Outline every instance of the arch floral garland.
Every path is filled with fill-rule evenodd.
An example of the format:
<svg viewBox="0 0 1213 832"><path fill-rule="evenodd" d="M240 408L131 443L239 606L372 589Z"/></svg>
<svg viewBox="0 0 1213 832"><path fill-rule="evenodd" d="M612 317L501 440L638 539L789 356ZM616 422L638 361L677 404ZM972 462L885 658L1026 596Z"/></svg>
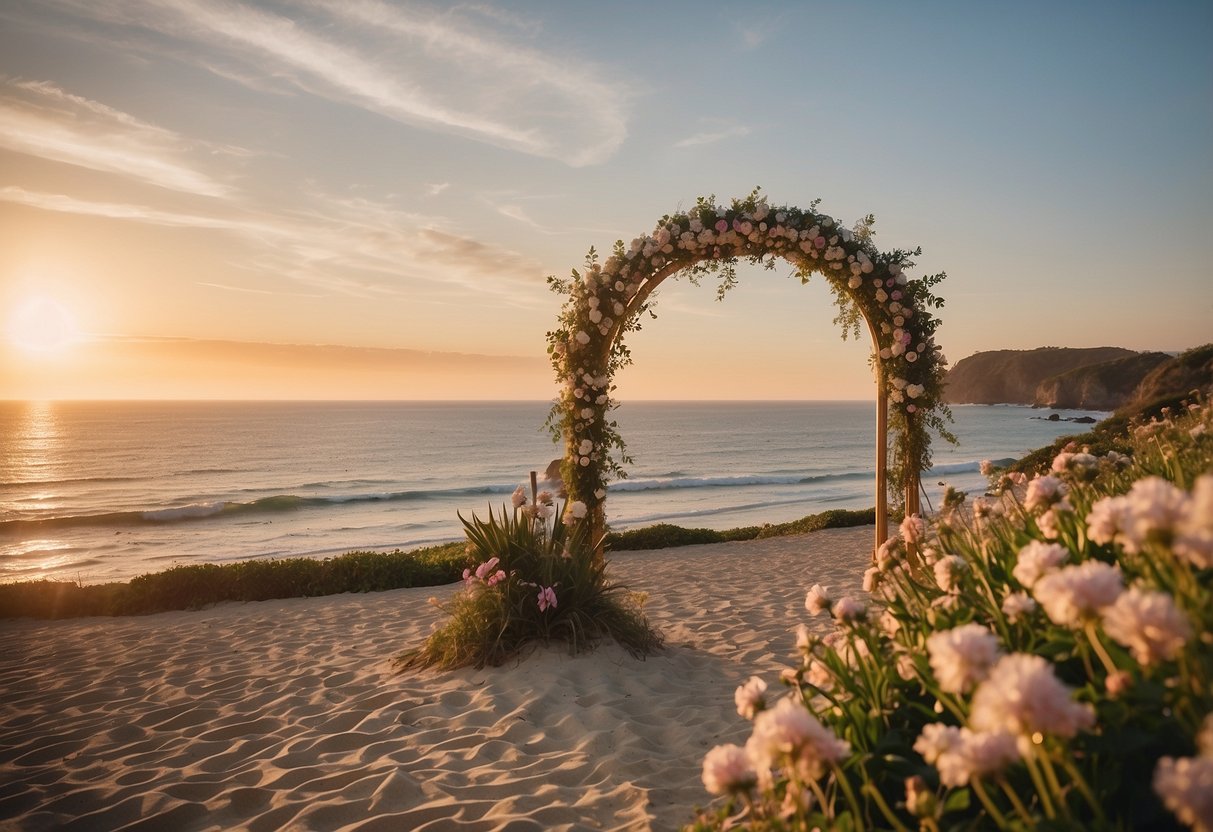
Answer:
<svg viewBox="0 0 1213 832"><path fill-rule="evenodd" d="M830 216L816 212L817 201L807 210L789 206L772 207L757 188L746 198L721 207L712 197L698 199L694 209L662 217L651 233L635 238L627 248L620 240L604 263L591 247L583 272L573 270L570 280L548 278L552 289L567 296L556 329L548 333L549 354L562 389L547 422L555 438L564 440L563 474L570 507L601 522L610 477L625 477L626 446L610 413L618 404L612 399L614 374L632 361L622 335L640 328L643 313L651 310L650 293L667 277L683 272L695 283L704 274L719 274L718 298L736 283L735 265L740 258L773 269L778 258L789 262L804 283L816 272L824 276L835 297L844 339L851 332L858 336L863 318L873 335L878 382L887 391L889 427L897 437L889 467L889 488L915 495L920 472L930 466L930 430L954 442L946 424L952 415L940 400L946 360L933 338L940 321L931 312L944 304L930 289L946 277L945 273L911 280L906 273L921 250L881 252L872 244L871 215L850 230Z"/></svg>

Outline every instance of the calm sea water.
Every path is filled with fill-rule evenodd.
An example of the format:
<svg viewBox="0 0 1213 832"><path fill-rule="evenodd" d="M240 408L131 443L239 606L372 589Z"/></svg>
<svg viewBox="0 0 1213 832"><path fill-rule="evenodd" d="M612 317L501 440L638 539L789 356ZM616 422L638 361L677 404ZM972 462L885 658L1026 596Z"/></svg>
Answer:
<svg viewBox="0 0 1213 832"><path fill-rule="evenodd" d="M292 556L325 556L356 549L410 547L461 538L457 512L484 514L490 505L500 506L533 469L541 472L559 451L542 430L548 403L36 403L0 402L0 580L58 577L94 582L125 579L180 563ZM616 529L661 522L716 528L789 520L830 508L861 508L873 505L875 405L865 402L751 403L627 403L615 413L635 462L628 479L612 486L607 518ZM1046 412L1011 406L962 406L954 409L959 447L936 441L935 469L923 477L932 500L938 502L939 480L980 493L979 460L1013 458L1085 426L1045 420ZM1063 417L1105 414L1059 411Z"/></svg>

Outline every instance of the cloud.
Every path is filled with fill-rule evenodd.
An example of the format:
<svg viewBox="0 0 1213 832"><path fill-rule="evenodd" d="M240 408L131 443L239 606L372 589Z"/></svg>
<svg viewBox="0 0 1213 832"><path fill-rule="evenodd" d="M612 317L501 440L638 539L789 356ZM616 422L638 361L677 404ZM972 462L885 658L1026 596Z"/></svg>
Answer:
<svg viewBox="0 0 1213 832"><path fill-rule="evenodd" d="M686 148L711 144L734 138L741 138L749 135L753 131L748 127L738 125L717 130L701 132L680 140L672 146L676 148Z"/></svg>
<svg viewBox="0 0 1213 832"><path fill-rule="evenodd" d="M426 190L427 196L435 196L439 195L450 188L451 183L447 182L443 182L441 183L432 183L427 185Z"/></svg>
<svg viewBox="0 0 1213 832"><path fill-rule="evenodd" d="M230 80L255 79L259 89L271 79L345 106L354 105L400 123L465 136L471 139L576 166L597 164L611 157L627 136L629 91L618 81L601 78L579 58L563 58L528 48L523 41L504 39L500 25L488 27L477 21L485 11L456 7L442 14L370 0L314 0L282 14L244 4L209 0L112 0L103 4L60 0L58 5L99 23L119 28L125 37L133 30L175 40L186 58L208 67L217 65L217 52L251 67L253 71L220 70Z"/></svg>
<svg viewBox="0 0 1213 832"><path fill-rule="evenodd" d="M364 199L315 199L311 208L290 213L271 214L252 211L208 214L167 211L138 204L83 200L68 195L29 191L15 186L0 187L0 201L44 210L187 229L225 232L237 235L255 247L256 256L243 264L253 269L284 277L325 291L364 297L418 293L420 282L447 295L452 288L470 288L511 305L523 305L529 301L523 290L543 286L544 273L539 263L521 254L442 229L439 222Z"/></svg>
<svg viewBox="0 0 1213 832"><path fill-rule="evenodd" d="M125 176L166 189L209 197L228 197L232 192L231 188L187 162L186 151L193 146L233 155L242 152L235 148L222 148L190 142L172 131L144 122L129 114L66 91L51 83L9 79L0 84L0 147L20 153L102 172Z"/></svg>

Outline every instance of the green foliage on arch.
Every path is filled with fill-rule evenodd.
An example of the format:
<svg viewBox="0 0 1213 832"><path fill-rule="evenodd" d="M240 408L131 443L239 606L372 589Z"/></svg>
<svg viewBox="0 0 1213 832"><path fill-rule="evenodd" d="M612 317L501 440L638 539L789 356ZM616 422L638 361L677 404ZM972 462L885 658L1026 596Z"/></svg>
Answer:
<svg viewBox="0 0 1213 832"><path fill-rule="evenodd" d="M912 279L907 274L921 250L881 252L872 242L872 215L850 228L818 210L816 201L807 209L770 205L758 188L747 197L722 207L711 197L700 197L692 209L661 217L653 231L626 244L619 240L605 261L591 247L583 271L573 270L570 279L548 278L551 289L566 296L556 329L547 333L549 355L562 388L548 420L548 428L566 445L562 470L571 502L581 501L592 511L604 501L610 479L626 477L626 445L610 413L618 404L613 398L615 373L632 361L624 335L640 328L645 312L651 313L651 291L668 276L685 276L696 284L704 275L716 277L718 299L737 283L736 266L741 259L772 270L780 259L789 263L803 283L815 273L824 276L840 310L835 320L844 336L861 334L861 321L867 321L879 346L879 369L890 400L889 427L895 438L889 470L890 489L901 494L930 464L930 433L955 441L946 427L952 416L941 400L946 361L933 337L941 321L933 314L945 303L931 291L947 276L943 273Z"/></svg>

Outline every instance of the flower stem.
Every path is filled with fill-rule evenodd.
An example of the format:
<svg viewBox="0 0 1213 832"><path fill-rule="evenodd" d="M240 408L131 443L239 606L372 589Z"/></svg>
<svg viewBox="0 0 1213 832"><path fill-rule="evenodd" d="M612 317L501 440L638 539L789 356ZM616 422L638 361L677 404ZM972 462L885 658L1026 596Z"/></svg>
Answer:
<svg viewBox="0 0 1213 832"><path fill-rule="evenodd" d="M859 832L864 832L863 817L854 793L845 775L842 771L836 764L832 764L836 781L839 785L845 796L853 814L854 818L855 829Z"/></svg>
<svg viewBox="0 0 1213 832"><path fill-rule="evenodd" d="M1007 781L1004 777L999 777L999 783L1002 789L1012 804L1016 812L1029 826L1033 824L1033 818L1024 805L1015 790Z"/></svg>
<svg viewBox="0 0 1213 832"><path fill-rule="evenodd" d="M979 777L973 777L971 783L973 790L983 805L1000 829L1004 829L1008 828L1007 821L1005 817L994 804L987 793Z"/></svg>
<svg viewBox="0 0 1213 832"><path fill-rule="evenodd" d="M1100 659L1104 666L1108 674L1114 674L1119 670L1106 651L1099 637L1092 620L1088 620L1085 624L1084 630L1096 654Z"/></svg>
<svg viewBox="0 0 1213 832"><path fill-rule="evenodd" d="M1035 760L1035 753L1032 749L1023 758L1041 802L1047 818L1055 819L1056 813L1047 789Z"/></svg>
<svg viewBox="0 0 1213 832"><path fill-rule="evenodd" d="M896 832L911 832L908 828L898 820L884 799L879 790L875 785L870 782L861 787L861 792L872 799Z"/></svg>
<svg viewBox="0 0 1213 832"><path fill-rule="evenodd" d="M1062 765L1066 770L1075 786L1082 795L1092 810L1096 818L1101 824L1107 822L1102 808L1085 779L1073 761L1064 753L1060 758Z"/></svg>

